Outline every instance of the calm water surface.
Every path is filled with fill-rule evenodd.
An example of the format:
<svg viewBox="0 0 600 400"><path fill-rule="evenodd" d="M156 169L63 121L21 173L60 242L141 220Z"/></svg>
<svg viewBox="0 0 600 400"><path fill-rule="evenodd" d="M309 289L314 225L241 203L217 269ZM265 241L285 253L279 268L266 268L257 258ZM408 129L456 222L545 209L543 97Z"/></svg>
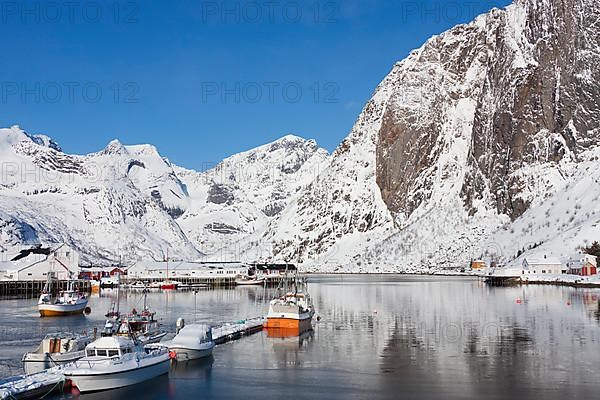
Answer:
<svg viewBox="0 0 600 400"><path fill-rule="evenodd" d="M286 398L309 399L532 399L596 399L600 392L600 331L599 290L546 286L491 288L476 280L461 278L386 276L320 276L310 278L310 288L320 320L314 322L314 331L299 338L276 339L262 333L217 347L212 360L173 364L170 375L128 388L81 396L67 394L53 398L112 399L189 399L257 399ZM93 312L87 317L38 318L35 300L0 300L0 373L4 376L21 373L20 359L23 353L36 347L46 331L81 331L103 325L103 316L115 296L114 292L105 291L89 300ZM216 323L263 315L274 290L254 287L231 289L205 289L195 295L191 292L149 293L148 300L167 329L173 331L175 320L180 316L189 321ZM141 294L121 290L122 310L141 306Z"/></svg>

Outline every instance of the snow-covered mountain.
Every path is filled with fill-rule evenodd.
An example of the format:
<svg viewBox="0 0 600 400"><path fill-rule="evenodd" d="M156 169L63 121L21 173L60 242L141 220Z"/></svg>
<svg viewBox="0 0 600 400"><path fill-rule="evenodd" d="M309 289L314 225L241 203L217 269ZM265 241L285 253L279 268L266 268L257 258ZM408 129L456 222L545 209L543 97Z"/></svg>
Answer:
<svg viewBox="0 0 600 400"><path fill-rule="evenodd" d="M53 140L44 135L30 135L15 125L8 129L0 129L0 157L2 164L0 187L0 245L4 249L30 244L67 242L78 250L86 263L131 262L137 259L163 259L168 252L170 258L192 260L204 257L237 259L236 243L262 232L268 221L278 215L295 193L313 179L328 158L328 154L313 141L289 135L272 143L228 158L213 169L200 173L175 166L161 156L153 145L125 146L115 139L99 152L82 156L65 154Z"/></svg>
<svg viewBox="0 0 600 400"><path fill-rule="evenodd" d="M461 25L433 38L396 65L376 90L348 137L333 154L331 163L263 235L274 242L275 258L301 257L314 270L379 271L417 270L444 265L465 266L471 258L493 253L502 261L510 261L514 253L508 249L511 244L531 241L524 231L505 236L499 233L528 220L537 227L547 225L536 213L541 204L554 201L557 210L564 188L581 186L583 161L598 166L594 149L600 142L600 3L593 0L519 0L505 9L495 9L468 24ZM578 229L576 219L558 227L551 225L542 236L547 243L562 243L554 252L572 252L584 242L582 237L565 234L562 229ZM594 215L598 203L581 201L579 215ZM579 221L593 230L586 239L599 234L594 224ZM595 199L596 186L588 189Z"/></svg>
<svg viewBox="0 0 600 400"><path fill-rule="evenodd" d="M227 158L212 168L202 173L178 167L174 168L177 176L184 182L189 194L188 206L183 214L177 221L192 242L202 251L219 259L229 261L242 259L252 261L261 256L269 256L270 247L260 247L256 241L264 231L268 223L280 215L295 195L313 180L328 164L328 153L314 142L290 134L276 141ZM249 254L243 254L249 247L253 249Z"/></svg>

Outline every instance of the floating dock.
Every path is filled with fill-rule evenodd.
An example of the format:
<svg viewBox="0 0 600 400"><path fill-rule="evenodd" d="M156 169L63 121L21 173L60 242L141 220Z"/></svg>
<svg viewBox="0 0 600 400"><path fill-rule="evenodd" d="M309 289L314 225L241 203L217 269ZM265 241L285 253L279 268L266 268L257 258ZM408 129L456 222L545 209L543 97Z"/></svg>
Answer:
<svg viewBox="0 0 600 400"><path fill-rule="evenodd" d="M245 320L241 320L236 322L223 324L212 328L212 337L216 345L222 344L246 336L262 331L265 319L261 317Z"/></svg>

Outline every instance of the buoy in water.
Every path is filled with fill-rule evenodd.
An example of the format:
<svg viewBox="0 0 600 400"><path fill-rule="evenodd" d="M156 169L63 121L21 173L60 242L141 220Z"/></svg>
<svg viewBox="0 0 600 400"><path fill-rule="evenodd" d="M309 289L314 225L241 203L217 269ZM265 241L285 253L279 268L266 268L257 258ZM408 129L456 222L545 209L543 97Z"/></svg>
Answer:
<svg viewBox="0 0 600 400"><path fill-rule="evenodd" d="M320 321L321 319L321 317L319 316L317 316L317 321Z"/></svg>
<svg viewBox="0 0 600 400"><path fill-rule="evenodd" d="M89 307L85 307L84 312L86 314L90 314L91 312L91 308Z"/></svg>
<svg viewBox="0 0 600 400"><path fill-rule="evenodd" d="M176 352L172 351L169 351L169 358L172 359L176 359Z"/></svg>
<svg viewBox="0 0 600 400"><path fill-rule="evenodd" d="M523 301L519 298L517 298L516 301L517 304L521 304L522 302Z"/></svg>

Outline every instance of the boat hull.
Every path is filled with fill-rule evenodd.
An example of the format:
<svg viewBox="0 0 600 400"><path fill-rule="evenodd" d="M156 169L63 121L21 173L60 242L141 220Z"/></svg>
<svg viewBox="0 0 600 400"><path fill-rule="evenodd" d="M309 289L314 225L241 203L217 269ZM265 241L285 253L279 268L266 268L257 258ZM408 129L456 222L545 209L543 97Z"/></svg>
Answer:
<svg viewBox="0 0 600 400"><path fill-rule="evenodd" d="M193 349L181 347L173 346L169 346L169 350L175 353L175 357L177 361L186 361L190 360L199 359L211 356L213 351L214 346L206 349Z"/></svg>
<svg viewBox="0 0 600 400"><path fill-rule="evenodd" d="M258 285L262 285L265 281L264 279L256 280L237 280L236 278L235 283L236 285L241 286L247 286Z"/></svg>
<svg viewBox="0 0 600 400"><path fill-rule="evenodd" d="M30 375L59 365L63 365L80 359L85 356L85 351L77 351L61 354L54 354L46 353L42 354L32 353L28 353L24 356L22 361L24 370L27 375Z"/></svg>
<svg viewBox="0 0 600 400"><path fill-rule="evenodd" d="M38 309L41 317L49 317L64 316L71 315L82 314L87 305L87 301L76 304L61 305L59 304L39 304Z"/></svg>
<svg viewBox="0 0 600 400"><path fill-rule="evenodd" d="M72 380L73 384L77 387L80 392L87 392L100 391L119 388L128 386L143 382L168 373L170 365L170 359L166 358L156 363L139 368L122 372L114 372L89 375L65 374L67 378Z"/></svg>
<svg viewBox="0 0 600 400"><path fill-rule="evenodd" d="M267 330L268 336L273 337L282 337L299 335L307 331L312 329L312 323L311 325L312 316L301 319L296 318L274 317L268 317L266 322L263 327Z"/></svg>

